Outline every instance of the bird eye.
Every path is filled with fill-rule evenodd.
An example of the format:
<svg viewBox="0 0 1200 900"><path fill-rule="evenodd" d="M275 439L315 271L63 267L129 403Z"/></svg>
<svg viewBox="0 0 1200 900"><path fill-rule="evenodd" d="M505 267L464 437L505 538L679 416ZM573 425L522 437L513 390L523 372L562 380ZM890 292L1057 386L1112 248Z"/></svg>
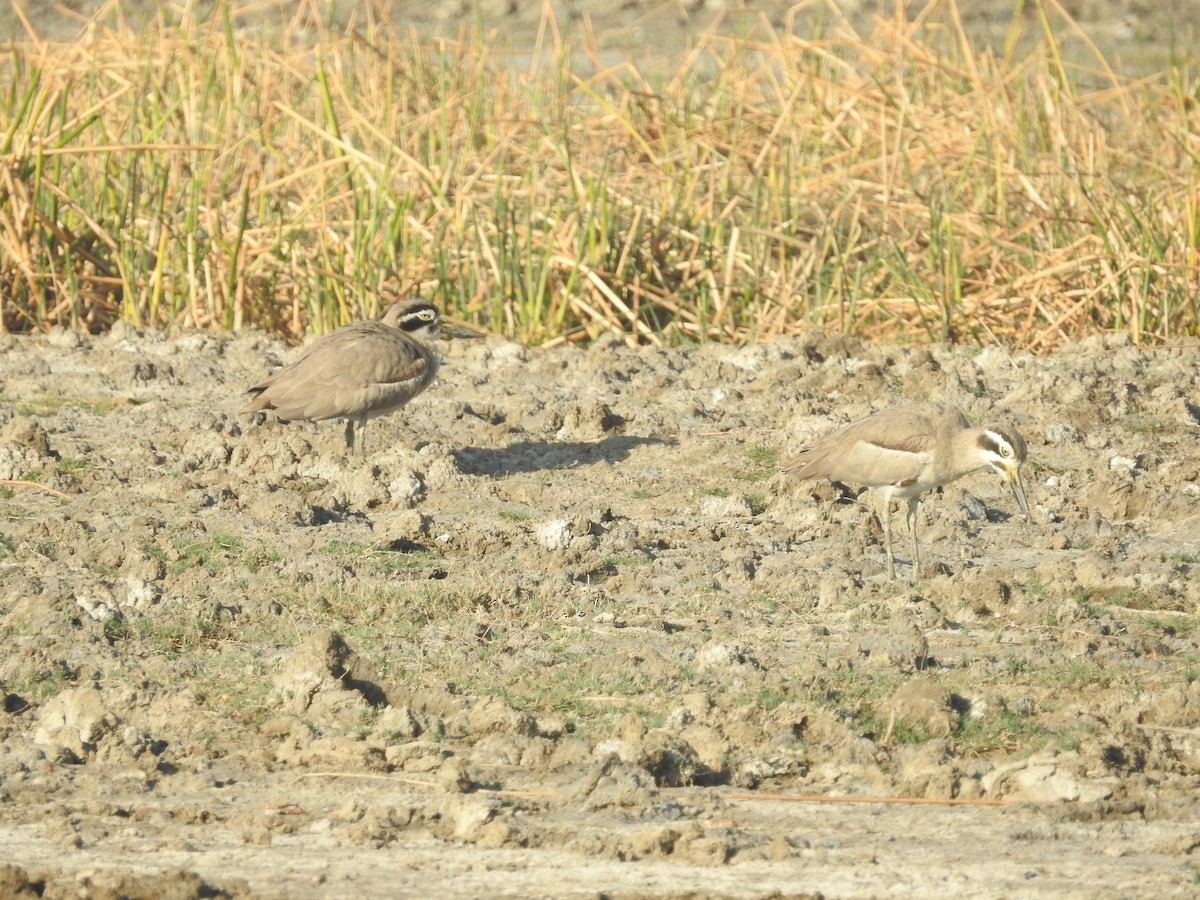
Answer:
<svg viewBox="0 0 1200 900"><path fill-rule="evenodd" d="M1001 448L1001 455L1006 458L1010 457L1013 454L1010 448L1006 446Z"/></svg>

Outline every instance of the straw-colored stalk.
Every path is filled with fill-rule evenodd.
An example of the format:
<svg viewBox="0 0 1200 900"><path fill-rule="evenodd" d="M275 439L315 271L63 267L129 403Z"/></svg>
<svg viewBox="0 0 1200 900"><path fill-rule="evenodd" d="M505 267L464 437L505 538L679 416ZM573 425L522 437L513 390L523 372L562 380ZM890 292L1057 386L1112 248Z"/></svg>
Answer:
<svg viewBox="0 0 1200 900"><path fill-rule="evenodd" d="M390 34L371 14L336 35L314 24L307 7L277 35L240 31L236 9L207 23L159 21L138 33L104 20L76 44L26 41L0 61L0 328L27 330L62 324L96 331L119 319L156 327L267 328L295 336L379 313L384 287L422 291L456 314L535 343L586 340L613 329L643 343L753 340L818 327L875 339L973 341L1043 352L1097 331L1122 331L1147 344L1197 332L1197 92L1186 60L1161 74L1134 79L1116 74L1053 2L1045 0L1029 27L1019 15L1004 53L978 49L965 37L954 2L934 3L918 21L896 18L858 35L843 22L807 39L763 29L737 40L704 34L688 54L652 68L603 64L594 45L565 43L549 19L539 46L521 60L467 32L451 43ZM1089 61L1074 68L1065 60L1073 47ZM310 40L288 44L304 25Z"/></svg>

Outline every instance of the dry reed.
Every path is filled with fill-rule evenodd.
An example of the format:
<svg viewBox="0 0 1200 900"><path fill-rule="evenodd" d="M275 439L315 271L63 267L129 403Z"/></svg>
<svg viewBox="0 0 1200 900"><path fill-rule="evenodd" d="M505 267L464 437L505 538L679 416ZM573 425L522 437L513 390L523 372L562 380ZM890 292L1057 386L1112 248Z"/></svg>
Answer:
<svg viewBox="0 0 1200 900"><path fill-rule="evenodd" d="M963 32L954 2L934 2L916 21L896 17L861 35L836 19L806 40L763 27L737 39L703 34L689 53L654 69L606 64L594 44L565 41L550 18L533 53L519 58L466 31L453 43L392 34L368 8L351 28L332 34L307 5L276 35L239 30L239 10L223 6L210 22L159 20L137 33L110 15L74 44L13 44L0 67L0 329L33 330L60 324L98 332L119 318L154 327L265 328L295 337L377 313L386 290L421 290L455 314L533 343L585 340L615 329L643 343L758 340L817 327L871 339L988 342L1041 353L1096 332L1124 332L1142 344L1196 334L1200 202L1197 86L1186 58L1141 79L1117 74L1050 0L1014 17L1012 37L1002 52L976 48ZM1069 66L1063 47L1072 42L1090 62Z"/></svg>

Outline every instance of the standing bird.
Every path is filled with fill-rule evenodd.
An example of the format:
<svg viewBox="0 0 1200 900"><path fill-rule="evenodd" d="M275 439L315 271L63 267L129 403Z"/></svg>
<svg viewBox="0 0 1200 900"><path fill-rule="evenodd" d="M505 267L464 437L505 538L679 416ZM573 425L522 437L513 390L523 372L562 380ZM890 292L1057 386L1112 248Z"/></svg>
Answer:
<svg viewBox="0 0 1200 900"><path fill-rule="evenodd" d="M355 423L358 427L358 454L363 454L366 420L400 409L432 383L441 362L431 343L437 337L482 337L482 332L443 321L436 305L416 297L392 304L380 321L370 320L346 324L315 342L300 358L247 390L254 397L240 410L244 413L273 409L283 421L300 420L320 421L340 417L347 419L345 438L348 449L355 447Z"/></svg>
<svg viewBox="0 0 1200 900"><path fill-rule="evenodd" d="M908 500L907 521L912 543L912 578L920 565L915 519L921 493L948 483L980 469L991 468L1009 484L1022 512L1028 519L1029 510L1019 471L1027 456L1026 442L1014 428L998 426L972 427L959 409L930 406L916 406L881 411L839 429L802 452L784 471L803 480L818 478L863 484L884 497L884 526L889 578L895 577L891 529L892 500Z"/></svg>

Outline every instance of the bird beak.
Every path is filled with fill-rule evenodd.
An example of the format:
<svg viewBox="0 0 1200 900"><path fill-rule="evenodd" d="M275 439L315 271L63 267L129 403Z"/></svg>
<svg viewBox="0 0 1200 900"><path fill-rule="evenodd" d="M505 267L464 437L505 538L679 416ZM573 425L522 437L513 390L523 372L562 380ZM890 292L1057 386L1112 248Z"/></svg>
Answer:
<svg viewBox="0 0 1200 900"><path fill-rule="evenodd" d="M446 339L457 338L480 338L485 337L485 333L465 325L465 324L449 319L443 317L440 327L440 336Z"/></svg>
<svg viewBox="0 0 1200 900"><path fill-rule="evenodd" d="M1003 470L1003 477L1007 481L1022 512L1028 520L1031 517L1019 469L1015 464Z"/></svg>

